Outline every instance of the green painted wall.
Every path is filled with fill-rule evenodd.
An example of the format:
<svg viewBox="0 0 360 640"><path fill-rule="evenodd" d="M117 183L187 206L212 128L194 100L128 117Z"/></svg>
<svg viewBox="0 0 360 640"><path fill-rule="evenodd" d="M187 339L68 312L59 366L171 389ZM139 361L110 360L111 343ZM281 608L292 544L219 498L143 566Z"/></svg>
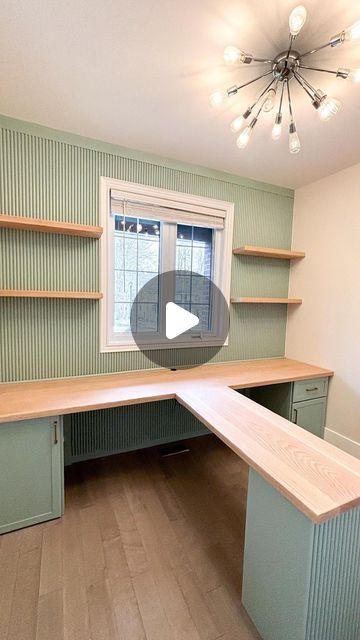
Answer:
<svg viewBox="0 0 360 640"><path fill-rule="evenodd" d="M244 243L289 248L291 243L293 191L130 150L0 116L0 210L5 213L90 224L99 224L99 179L102 175L235 202L234 247ZM140 353L99 354L99 301L19 300L1 299L0 304L0 378L2 382L112 372L154 366ZM5 230L0 230L0 288L99 290L99 242L89 239ZM282 356L284 352L286 321L286 306L235 305L231 310L231 324L229 346L222 349L213 360L219 361ZM232 276L232 295L287 296L289 267L286 261L239 257L233 257ZM181 366L183 351L169 351L169 363Z"/></svg>

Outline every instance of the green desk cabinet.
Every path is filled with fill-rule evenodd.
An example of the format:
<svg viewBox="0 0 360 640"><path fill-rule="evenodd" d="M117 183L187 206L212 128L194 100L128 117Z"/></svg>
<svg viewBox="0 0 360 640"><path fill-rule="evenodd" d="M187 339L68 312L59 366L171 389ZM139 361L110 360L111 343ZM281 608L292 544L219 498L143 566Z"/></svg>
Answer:
<svg viewBox="0 0 360 640"><path fill-rule="evenodd" d="M304 380L255 388L250 390L249 397L255 401L276 413L311 432L319 437L324 438L324 433L328 388L328 377L318 379Z"/></svg>
<svg viewBox="0 0 360 640"><path fill-rule="evenodd" d="M62 419L51 417L0 424L0 534L62 516L63 511L63 442Z"/></svg>

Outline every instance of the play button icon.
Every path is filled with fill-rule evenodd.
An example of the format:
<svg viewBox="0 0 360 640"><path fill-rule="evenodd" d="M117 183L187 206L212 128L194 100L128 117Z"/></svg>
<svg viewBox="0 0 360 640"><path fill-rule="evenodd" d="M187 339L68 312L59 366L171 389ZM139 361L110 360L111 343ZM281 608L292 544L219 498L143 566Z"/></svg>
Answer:
<svg viewBox="0 0 360 640"><path fill-rule="evenodd" d="M135 358L139 368L146 366L146 358L157 366L173 369L184 367L195 367L212 360L223 346L227 338L229 327L229 309L223 294L211 279L196 272L181 270L172 270L151 277L145 272L140 272L137 280L145 281L133 299L130 312L130 325L133 341L141 353ZM136 287L136 278L128 286L134 282Z"/></svg>
<svg viewBox="0 0 360 640"><path fill-rule="evenodd" d="M166 337L171 340L172 340L182 334L198 325L200 321L197 316L179 306L179 305L169 301L166 305Z"/></svg>

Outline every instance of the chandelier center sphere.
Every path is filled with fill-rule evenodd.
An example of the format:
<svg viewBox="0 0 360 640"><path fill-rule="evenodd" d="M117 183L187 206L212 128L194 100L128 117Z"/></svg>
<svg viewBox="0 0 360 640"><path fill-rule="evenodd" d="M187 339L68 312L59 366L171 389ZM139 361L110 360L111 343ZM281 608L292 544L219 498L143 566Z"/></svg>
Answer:
<svg viewBox="0 0 360 640"><path fill-rule="evenodd" d="M294 71L295 71L299 68L300 53L294 50L290 52L286 51L279 54L274 58L273 69L273 74L276 79L281 82L292 79L294 75Z"/></svg>

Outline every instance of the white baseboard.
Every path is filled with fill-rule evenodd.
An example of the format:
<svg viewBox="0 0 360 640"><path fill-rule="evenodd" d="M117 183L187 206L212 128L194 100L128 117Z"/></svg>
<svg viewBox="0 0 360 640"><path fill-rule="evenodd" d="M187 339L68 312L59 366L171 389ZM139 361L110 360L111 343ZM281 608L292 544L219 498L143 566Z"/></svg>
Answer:
<svg viewBox="0 0 360 640"><path fill-rule="evenodd" d="M338 447L350 454L360 459L360 443L348 438L343 435L336 432L326 427L325 432L325 440Z"/></svg>

